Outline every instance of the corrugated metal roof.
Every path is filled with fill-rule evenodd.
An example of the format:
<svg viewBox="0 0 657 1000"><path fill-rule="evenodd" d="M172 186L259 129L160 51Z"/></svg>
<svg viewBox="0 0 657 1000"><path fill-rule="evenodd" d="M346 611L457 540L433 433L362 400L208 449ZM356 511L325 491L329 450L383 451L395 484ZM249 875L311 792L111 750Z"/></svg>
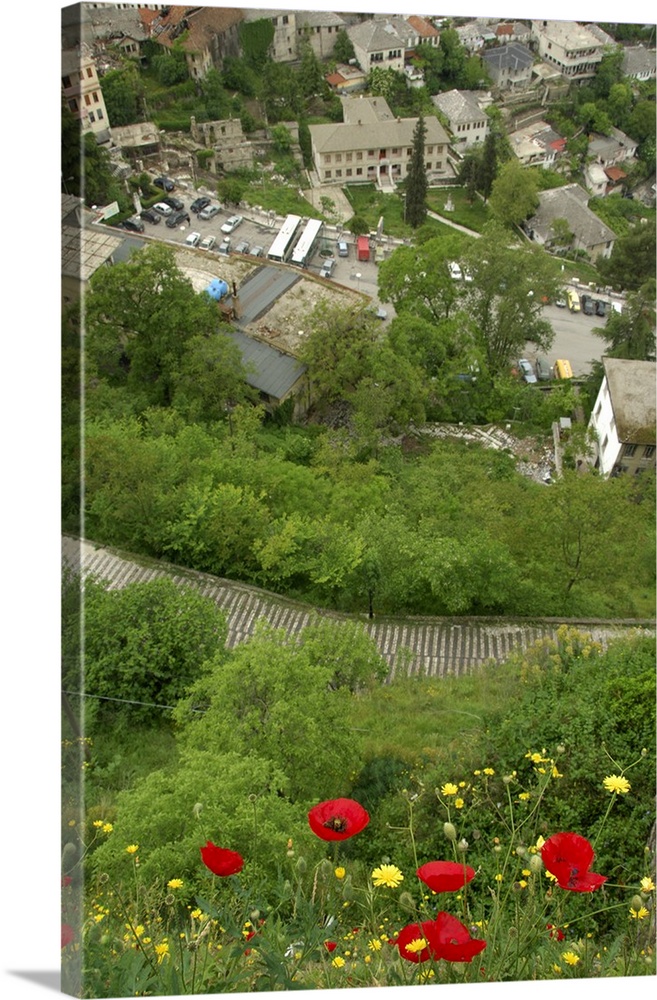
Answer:
<svg viewBox="0 0 657 1000"><path fill-rule="evenodd" d="M292 356L283 353L268 344L255 339L238 330L229 330L226 335L239 347L243 363L247 366L252 365L255 370L247 374L247 382L255 388L278 400L284 399L296 382L306 372L307 367Z"/></svg>

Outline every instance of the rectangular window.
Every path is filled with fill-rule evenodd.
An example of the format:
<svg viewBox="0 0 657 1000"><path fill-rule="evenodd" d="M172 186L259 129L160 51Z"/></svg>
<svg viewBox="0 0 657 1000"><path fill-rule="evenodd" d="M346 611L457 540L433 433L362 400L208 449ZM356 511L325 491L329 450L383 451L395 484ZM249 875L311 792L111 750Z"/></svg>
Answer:
<svg viewBox="0 0 657 1000"><path fill-rule="evenodd" d="M371 149L369 150L368 151L368 157L372 158L373 157L376 155L375 152L375 150Z"/></svg>
<svg viewBox="0 0 657 1000"><path fill-rule="evenodd" d="M325 179L331 179L332 174L331 171L332 170L326 170L325 173Z"/></svg>
<svg viewBox="0 0 657 1000"><path fill-rule="evenodd" d="M91 103L91 100L89 94L86 94L84 95L85 99L85 103L88 107Z"/></svg>
<svg viewBox="0 0 657 1000"><path fill-rule="evenodd" d="M87 67L87 71L86 69L88 79L93 77L93 71L91 67Z"/></svg>
<svg viewBox="0 0 657 1000"><path fill-rule="evenodd" d="M69 89L71 86L71 80L69 76L65 76L62 78L62 82L65 89Z"/></svg>
<svg viewBox="0 0 657 1000"><path fill-rule="evenodd" d="M363 155L362 151L358 151L356 154L356 157L357 161L362 161L363 157Z"/></svg>
<svg viewBox="0 0 657 1000"><path fill-rule="evenodd" d="M633 444L627 444L624 446L623 453L624 457L633 457L636 452L637 446Z"/></svg>
<svg viewBox="0 0 657 1000"><path fill-rule="evenodd" d="M331 162L331 154L325 154L324 159L325 164L330 164Z"/></svg>
<svg viewBox="0 0 657 1000"><path fill-rule="evenodd" d="M93 97L94 103L99 103L99 100L98 93L94 91L93 93Z"/></svg>
<svg viewBox="0 0 657 1000"><path fill-rule="evenodd" d="M91 123L95 122L95 116L93 111L90 111L88 116Z"/></svg>
<svg viewBox="0 0 657 1000"><path fill-rule="evenodd" d="M352 162L353 156L354 155L350 152L349 151L346 155L346 162Z"/></svg>
<svg viewBox="0 0 657 1000"><path fill-rule="evenodd" d="M335 156L335 162L337 163L341 163L342 161L342 155L338 153Z"/></svg>
<svg viewBox="0 0 657 1000"><path fill-rule="evenodd" d="M655 446L645 446L644 449L644 457L649 458L653 456L655 452Z"/></svg>
<svg viewBox="0 0 657 1000"><path fill-rule="evenodd" d="M289 17L286 15L282 17L282 21L283 25L287 25L289 21Z"/></svg>
<svg viewBox="0 0 657 1000"><path fill-rule="evenodd" d="M428 146L426 147L426 151L428 154L432 154L433 152L433 146Z"/></svg>
<svg viewBox="0 0 657 1000"><path fill-rule="evenodd" d="M427 170L431 170L432 169L432 165L431 162L427 162L426 164L426 168Z"/></svg>
<svg viewBox="0 0 657 1000"><path fill-rule="evenodd" d="M99 108L97 111L97 116L99 120L102 120L104 117L102 109Z"/></svg>
<svg viewBox="0 0 657 1000"><path fill-rule="evenodd" d="M353 172L352 168L347 168L346 171L346 175L347 177L351 177Z"/></svg>
<svg viewBox="0 0 657 1000"><path fill-rule="evenodd" d="M362 167L357 167L356 170L356 175L358 176L362 176L363 171Z"/></svg>
<svg viewBox="0 0 657 1000"><path fill-rule="evenodd" d="M77 100L73 98L74 99L69 99L68 104L71 111L76 112L78 111L78 105Z"/></svg>
<svg viewBox="0 0 657 1000"><path fill-rule="evenodd" d="M341 178L342 176L342 170L340 169L336 169L336 178Z"/></svg>
<svg viewBox="0 0 657 1000"><path fill-rule="evenodd" d="M400 155L400 148L398 147L394 147L391 151L391 155L396 156Z"/></svg>

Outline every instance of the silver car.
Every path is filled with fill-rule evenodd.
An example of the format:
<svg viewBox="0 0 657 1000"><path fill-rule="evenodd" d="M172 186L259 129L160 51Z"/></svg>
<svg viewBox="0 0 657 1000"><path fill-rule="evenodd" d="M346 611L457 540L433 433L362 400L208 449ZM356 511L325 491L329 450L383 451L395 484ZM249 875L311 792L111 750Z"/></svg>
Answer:
<svg viewBox="0 0 657 1000"><path fill-rule="evenodd" d="M208 205L199 212L198 218L202 220L210 220L216 216L220 211L220 206L216 205Z"/></svg>
<svg viewBox="0 0 657 1000"><path fill-rule="evenodd" d="M221 227L221 231L226 234L230 234L240 225L243 220L243 217L239 215L234 215L229 218Z"/></svg>

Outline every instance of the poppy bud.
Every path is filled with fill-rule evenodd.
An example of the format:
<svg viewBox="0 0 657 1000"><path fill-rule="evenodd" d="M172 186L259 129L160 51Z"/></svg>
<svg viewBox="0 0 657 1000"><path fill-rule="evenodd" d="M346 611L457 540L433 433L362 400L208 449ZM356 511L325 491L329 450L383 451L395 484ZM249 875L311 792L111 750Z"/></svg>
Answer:
<svg viewBox="0 0 657 1000"><path fill-rule="evenodd" d="M463 853L467 851L469 847L469 842L464 838L462 838L457 845L457 849Z"/></svg>
<svg viewBox="0 0 657 1000"><path fill-rule="evenodd" d="M455 842L457 838L457 834L455 826L450 822L445 822L443 828L446 838L453 842Z"/></svg>
<svg viewBox="0 0 657 1000"><path fill-rule="evenodd" d="M166 905L170 906L174 904L175 900L175 896L171 893L170 893L165 896L165 897L164 901Z"/></svg>
<svg viewBox="0 0 657 1000"><path fill-rule="evenodd" d="M193 814L197 820L203 808L203 804L199 802L197 802L194 806L192 812L193 810Z"/></svg>
<svg viewBox="0 0 657 1000"><path fill-rule="evenodd" d="M66 858L67 859L69 855L76 855L77 851L75 846L72 842L67 842L64 846L62 851L61 864L62 869L65 869L67 866Z"/></svg>
<svg viewBox="0 0 657 1000"><path fill-rule="evenodd" d="M400 894L398 901L398 905L404 910L410 913L415 913L417 908L414 900L410 893L405 891Z"/></svg>
<svg viewBox="0 0 657 1000"><path fill-rule="evenodd" d="M106 884L109 880L109 875L106 873L101 873L99 876L98 880L100 884Z"/></svg>
<svg viewBox="0 0 657 1000"><path fill-rule="evenodd" d="M299 874L303 875L307 870L307 864L305 858L300 855L296 863L296 868Z"/></svg>
<svg viewBox="0 0 657 1000"><path fill-rule="evenodd" d="M249 915L249 916L252 921L254 920L258 920L260 916L260 910L258 909L254 909Z"/></svg>
<svg viewBox="0 0 657 1000"><path fill-rule="evenodd" d="M566 749L564 745L563 744L559 744L556 749L557 753L561 754L565 753Z"/></svg>
<svg viewBox="0 0 657 1000"><path fill-rule="evenodd" d="M527 850L524 846L520 845L516 847L516 855L520 857L524 857L527 852Z"/></svg>
<svg viewBox="0 0 657 1000"><path fill-rule="evenodd" d="M632 899L630 905L633 910L637 912L645 905L641 896L637 894Z"/></svg>
<svg viewBox="0 0 657 1000"><path fill-rule="evenodd" d="M543 866L542 858L537 854L535 854L530 857L529 862L529 867L531 871L535 874L539 874L542 870Z"/></svg>

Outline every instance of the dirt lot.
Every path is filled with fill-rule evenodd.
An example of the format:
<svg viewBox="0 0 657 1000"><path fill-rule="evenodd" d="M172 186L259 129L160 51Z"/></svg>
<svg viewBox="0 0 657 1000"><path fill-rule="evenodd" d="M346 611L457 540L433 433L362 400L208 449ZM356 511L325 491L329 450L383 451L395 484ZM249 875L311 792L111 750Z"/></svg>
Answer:
<svg viewBox="0 0 657 1000"><path fill-rule="evenodd" d="M304 276L276 301L263 317L244 328L249 335L273 343L285 352L295 354L307 333L307 317L316 305L323 300L329 306L338 305L346 308L368 304L368 297L329 280L319 280ZM234 281L238 288L249 274L260 265L254 260L233 256L207 255L183 249L176 252L178 266L189 279L197 292L202 292L214 278L224 279L231 289Z"/></svg>

